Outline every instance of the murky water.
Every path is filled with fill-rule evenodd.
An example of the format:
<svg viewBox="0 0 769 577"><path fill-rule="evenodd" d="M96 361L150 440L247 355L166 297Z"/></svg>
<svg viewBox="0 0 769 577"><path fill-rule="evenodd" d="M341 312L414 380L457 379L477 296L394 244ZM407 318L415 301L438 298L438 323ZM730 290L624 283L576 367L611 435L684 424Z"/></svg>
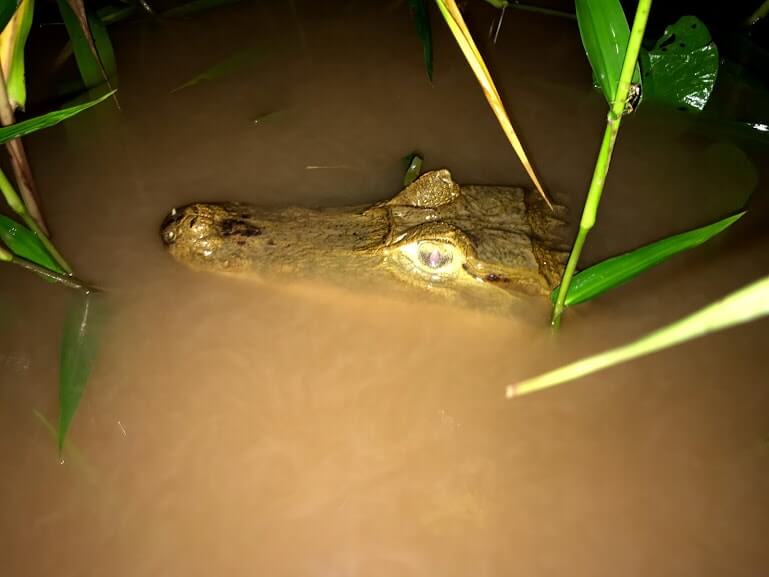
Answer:
<svg viewBox="0 0 769 577"><path fill-rule="evenodd" d="M398 192L403 155L419 148L429 167L449 167L460 183L528 184L464 62L440 22L435 20L436 79L426 81L418 41L404 4L372 6L302 2L246 4L185 21L121 25L114 30L121 84L121 114L107 106L27 141L56 241L81 275L108 289L113 309L102 352L70 434L78 454L59 465L54 443L33 411L55 420L59 336L70 294L15 269L0 268L0 574L11 576L383 575L758 576L769 564L765 535L769 529L769 393L765 359L769 324L765 319L532 397L505 401L505 384L633 337L685 314L769 271L766 153L727 139L676 113L644 109L624 125L597 227L589 242L585 261L593 261L723 216L741 207L752 189L751 212L727 235L659 267L645 277L569 314L560 337L549 335L545 303L525 316L502 316L320 286L287 287L241 282L188 272L165 255L156 230L169 207L197 200L239 200L270 205L334 206L378 201ZM486 49L514 120L549 192L578 214L603 127L604 103L592 89L574 23L519 12L507 17L497 44ZM254 47L263 55L236 73L170 94L171 90L236 50ZM481 5L470 13L473 29L483 34L493 13ZM256 125L252 120L275 110L283 113Z"/></svg>

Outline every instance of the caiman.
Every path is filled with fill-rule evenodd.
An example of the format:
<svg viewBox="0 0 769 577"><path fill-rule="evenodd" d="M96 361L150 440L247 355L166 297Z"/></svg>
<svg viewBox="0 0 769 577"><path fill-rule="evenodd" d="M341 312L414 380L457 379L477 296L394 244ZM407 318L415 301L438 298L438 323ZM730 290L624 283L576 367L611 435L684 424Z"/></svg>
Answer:
<svg viewBox="0 0 769 577"><path fill-rule="evenodd" d="M172 257L196 270L249 275L270 279L317 279L348 284L379 284L379 280L388 279L468 302L477 302L492 293L496 300L510 300L508 295L544 295L558 285L565 260L563 207L549 208L536 192L514 187L457 185L447 170L436 170L422 175L393 198L375 205L327 209L290 208L268 209L239 203L193 204L172 210L162 223L161 236Z"/></svg>

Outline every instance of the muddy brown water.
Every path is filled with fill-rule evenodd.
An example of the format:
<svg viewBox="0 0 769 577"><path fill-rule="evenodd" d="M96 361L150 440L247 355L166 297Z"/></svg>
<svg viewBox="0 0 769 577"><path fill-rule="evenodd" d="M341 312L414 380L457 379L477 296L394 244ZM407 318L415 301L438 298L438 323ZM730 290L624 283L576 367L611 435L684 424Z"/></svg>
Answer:
<svg viewBox="0 0 769 577"><path fill-rule="evenodd" d="M7 576L426 576L631 576L762 576L769 566L769 391L766 367L769 321L759 321L526 398L505 401L504 385L634 337L693 310L769 272L766 153L675 112L645 109L624 124L597 227L588 242L587 263L730 214L750 199L751 212L730 233L569 314L557 339L546 330L547 305L532 304L527 315L504 316L317 285L286 287L194 274L165 255L156 230L168 208L195 200L239 200L271 205L333 206L377 201L398 192L403 155L419 148L429 167L449 167L459 183L528 184L465 64L440 22L435 19L435 80L426 81L418 42L405 6L303 3L250 3L182 21L119 25L113 32L120 72L121 114L106 106L27 141L55 239L80 274L108 290L112 311L100 356L70 434L78 453L60 465L52 439L33 413L55 420L59 337L70 294L9 267L0 268L0 575ZM603 127L605 103L593 92L574 23L516 12L507 17L496 45L485 46L512 116L548 190L577 217ZM246 46L265 51L243 70L169 94L203 68ZM481 6L470 13L473 30L484 35L493 12ZM283 113L255 126L252 119L280 109Z"/></svg>

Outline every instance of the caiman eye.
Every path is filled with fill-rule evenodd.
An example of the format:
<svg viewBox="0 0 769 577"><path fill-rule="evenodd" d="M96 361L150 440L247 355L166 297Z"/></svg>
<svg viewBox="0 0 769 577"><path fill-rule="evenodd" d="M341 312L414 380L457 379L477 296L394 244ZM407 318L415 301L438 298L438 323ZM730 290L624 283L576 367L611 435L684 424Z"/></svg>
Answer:
<svg viewBox="0 0 769 577"><path fill-rule="evenodd" d="M434 243L425 241L418 243L418 257L422 264L427 267L436 271L443 268L452 262L452 254L443 247Z"/></svg>
<svg viewBox="0 0 769 577"><path fill-rule="evenodd" d="M400 247L400 252L408 258L415 270L419 271L435 280L453 276L461 266L462 260L457 248L453 244L446 242L440 242L423 240L407 244Z"/></svg>

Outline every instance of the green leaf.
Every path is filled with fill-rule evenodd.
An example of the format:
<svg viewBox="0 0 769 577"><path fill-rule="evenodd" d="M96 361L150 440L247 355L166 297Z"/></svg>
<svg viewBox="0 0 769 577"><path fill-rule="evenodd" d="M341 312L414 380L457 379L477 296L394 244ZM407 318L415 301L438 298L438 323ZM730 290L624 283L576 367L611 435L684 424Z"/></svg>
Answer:
<svg viewBox="0 0 769 577"><path fill-rule="evenodd" d="M426 0L409 0L409 4L416 27L417 33L422 44L424 61L428 77L432 82L433 68L433 54L431 28L428 10Z"/></svg>
<svg viewBox="0 0 769 577"><path fill-rule="evenodd" d="M59 376L59 407L58 448L61 453L68 432L77 409L95 361L101 338L101 331L104 319L104 304L95 292L79 297L73 304L65 322L61 344L61 352Z"/></svg>
<svg viewBox="0 0 769 577"><path fill-rule="evenodd" d="M413 153L403 158L406 166L406 170L404 175L403 184L406 187L420 176L423 160L419 153Z"/></svg>
<svg viewBox="0 0 769 577"><path fill-rule="evenodd" d="M106 25L111 25L122 21L133 15L137 9L137 4L131 4L127 5L110 5L97 9L95 15Z"/></svg>
<svg viewBox="0 0 769 577"><path fill-rule="evenodd" d="M3 215L0 215L0 239L15 255L35 263L48 269L62 274L66 274L64 270L60 267L49 253L36 235L26 227Z"/></svg>
<svg viewBox="0 0 769 577"><path fill-rule="evenodd" d="M719 70L719 56L717 47L714 43L706 26L694 16L683 16L676 22L666 28L662 36L648 54L648 66L643 70L647 97L674 107L700 111L705 107L712 93Z"/></svg>
<svg viewBox="0 0 769 577"><path fill-rule="evenodd" d="M580 360L560 368L507 387L507 397L510 398L538 391L558 385L624 362L665 349L702 336L769 315L769 275L680 320L668 325L626 345Z"/></svg>
<svg viewBox="0 0 769 577"><path fill-rule="evenodd" d="M263 50L256 48L250 47L236 52L184 83L171 90L171 94L186 88L193 86L201 82L213 80L224 75L229 74L253 62L263 55Z"/></svg>
<svg viewBox="0 0 769 577"><path fill-rule="evenodd" d="M10 34L10 56L4 53L2 58L9 58L10 63L6 80L6 87L11 107L24 109L26 101L25 62L24 57L25 47L33 19L34 7L34 0L23 0L19 5L12 25L14 31L4 30L3 34Z"/></svg>
<svg viewBox="0 0 769 577"><path fill-rule="evenodd" d="M676 254L700 245L723 231L746 213L742 212L712 224L667 238L615 257L605 260L578 273L574 276L565 301L566 306L574 305L587 301L630 280L641 273ZM556 287L551 294L551 301L556 301L560 287Z"/></svg>
<svg viewBox="0 0 769 577"><path fill-rule="evenodd" d="M578 24L583 45L593 71L594 77L598 82L607 101L611 105L615 100L621 71L630 35L630 30L619 0L576 0L575 4ZM640 71L637 64L633 77L633 83L641 84Z"/></svg>
<svg viewBox="0 0 769 577"><path fill-rule="evenodd" d="M105 27L97 15L86 12L82 0L58 0L59 9L70 39L77 64L83 82L87 88L94 88L106 82L111 89L115 68L114 55ZM108 69L112 68L112 76ZM97 43L97 34L99 38Z"/></svg>
<svg viewBox="0 0 769 577"><path fill-rule="evenodd" d="M231 4L242 0L194 0L161 13L162 18L185 16L198 12Z"/></svg>
<svg viewBox="0 0 769 577"><path fill-rule="evenodd" d="M13 16L17 8L18 4L21 0L0 0L0 31L2 31L8 23Z"/></svg>
<svg viewBox="0 0 769 577"><path fill-rule="evenodd" d="M0 144L4 143L8 141L52 126L57 124L92 107L113 95L117 91L113 90L104 95L82 104L58 110L4 127L0 128Z"/></svg>

